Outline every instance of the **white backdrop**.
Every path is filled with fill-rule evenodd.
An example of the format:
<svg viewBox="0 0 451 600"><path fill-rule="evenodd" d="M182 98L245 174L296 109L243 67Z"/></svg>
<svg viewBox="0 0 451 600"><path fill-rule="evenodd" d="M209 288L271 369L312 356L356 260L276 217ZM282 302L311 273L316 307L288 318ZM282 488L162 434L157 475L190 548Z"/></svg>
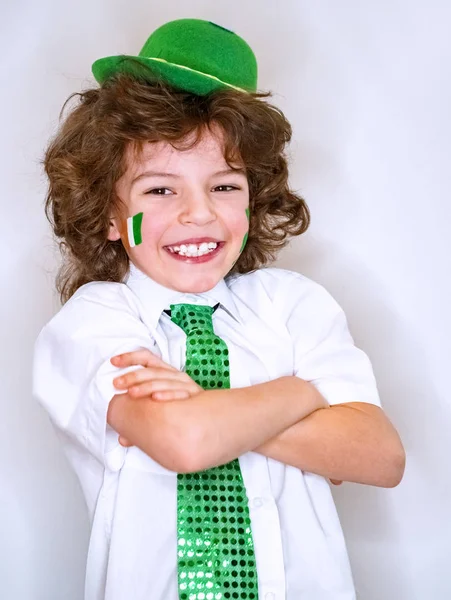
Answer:
<svg viewBox="0 0 451 600"><path fill-rule="evenodd" d="M371 1L241 0L167 0L153 3L140 0L79 0L70 4L54 0L15 1L0 4L2 158L1 170L4 258L2 265L2 383L0 431L0 567L1 597L10 600L81 600L88 527L82 496L45 415L30 396L30 368L34 338L59 305L51 289L56 256L43 212L45 182L39 162L49 135L55 130L61 105L69 94L91 84L90 65L96 58L110 54L138 52L151 30L172 18L197 17L215 21L241 34L254 48L260 64L260 88L276 90L275 100L293 124L291 184L306 196L314 217L310 231L282 254L279 265L302 272L325 285L346 310L355 340L372 358L385 410L400 431L409 456L404 482L392 491L348 484L334 490L348 544L360 600L448 600L451 596L451 525L449 514L451 490L449 469L451 405L449 395L451 332L450 256L451 44L449 40L451 6L447 0L387 0Z"/></svg>

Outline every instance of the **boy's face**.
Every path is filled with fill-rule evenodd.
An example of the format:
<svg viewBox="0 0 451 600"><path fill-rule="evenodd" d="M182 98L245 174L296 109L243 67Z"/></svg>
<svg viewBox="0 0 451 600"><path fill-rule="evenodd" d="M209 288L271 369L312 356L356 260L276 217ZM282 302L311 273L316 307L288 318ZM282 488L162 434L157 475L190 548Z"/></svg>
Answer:
<svg viewBox="0 0 451 600"><path fill-rule="evenodd" d="M222 152L222 131L216 126L213 134L206 130L198 145L189 150L181 151L174 149L167 141L146 145L140 157L136 159L129 148L126 154L128 168L116 185L117 193L124 203L124 214L112 217L109 235L110 240L121 239L132 262L152 279L168 288L183 292L200 293L212 289L231 269L241 252L248 227L249 188L245 172L235 173L220 173L229 169Z"/></svg>

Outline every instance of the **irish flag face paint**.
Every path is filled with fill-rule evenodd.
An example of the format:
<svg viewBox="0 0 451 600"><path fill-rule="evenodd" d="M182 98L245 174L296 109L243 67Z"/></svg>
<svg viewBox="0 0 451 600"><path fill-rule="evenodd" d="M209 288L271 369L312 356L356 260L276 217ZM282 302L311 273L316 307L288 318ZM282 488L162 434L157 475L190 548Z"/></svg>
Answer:
<svg viewBox="0 0 451 600"><path fill-rule="evenodd" d="M248 238L248 231L247 231L243 239L242 246L241 246L239 254L237 258L232 265L232 269L236 263L237 262L239 257L243 251L246 245ZM250 211L249 208L246 208L245 211L248 222L249 222L250 215Z"/></svg>
<svg viewBox="0 0 451 600"><path fill-rule="evenodd" d="M141 212L127 219L127 229L128 239L130 247L134 247L142 243L142 236L141 229L143 217L143 213Z"/></svg>
<svg viewBox="0 0 451 600"><path fill-rule="evenodd" d="M247 231L244 237L240 251L240 255L244 249L248 239L248 233ZM245 211L248 222L249 222L249 217L250 215L249 208L246 208Z"/></svg>

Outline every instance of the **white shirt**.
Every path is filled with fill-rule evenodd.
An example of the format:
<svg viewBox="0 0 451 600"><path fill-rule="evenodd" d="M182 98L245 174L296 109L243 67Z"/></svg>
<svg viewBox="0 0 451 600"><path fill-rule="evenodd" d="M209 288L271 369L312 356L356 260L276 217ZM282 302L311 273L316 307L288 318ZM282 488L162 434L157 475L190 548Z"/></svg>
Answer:
<svg viewBox="0 0 451 600"><path fill-rule="evenodd" d="M197 295L183 294L164 288L133 267L126 283L93 282L82 286L40 333L35 349L34 372L34 394L48 412L62 440L66 454L79 479L85 496L92 526L87 563L85 600L177 600L176 475L135 447L126 449L118 444L117 434L106 423L107 405L116 392L111 381L121 372L108 361L113 355L146 347L180 370L184 367L186 334L162 311L172 303L221 304L212 317L215 331L229 347L231 387L243 387L294 374L313 383L330 404L359 401L380 405L372 368L366 355L354 346L343 311L324 288L298 273L275 269L263 269L223 280L209 292ZM248 495L258 574L259 600L355 600L355 594L344 539L328 482L324 478L251 452L238 458Z"/></svg>

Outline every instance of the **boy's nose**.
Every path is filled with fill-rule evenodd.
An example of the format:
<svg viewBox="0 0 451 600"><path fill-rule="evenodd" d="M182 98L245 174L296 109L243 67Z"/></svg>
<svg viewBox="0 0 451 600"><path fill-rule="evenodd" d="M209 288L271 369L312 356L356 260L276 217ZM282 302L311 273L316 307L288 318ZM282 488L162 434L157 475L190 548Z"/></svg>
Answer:
<svg viewBox="0 0 451 600"><path fill-rule="evenodd" d="M198 192L200 193L193 193L190 197L185 200L180 217L182 222L188 224L190 223L201 226L207 224L216 219L216 214L211 200L207 194Z"/></svg>

